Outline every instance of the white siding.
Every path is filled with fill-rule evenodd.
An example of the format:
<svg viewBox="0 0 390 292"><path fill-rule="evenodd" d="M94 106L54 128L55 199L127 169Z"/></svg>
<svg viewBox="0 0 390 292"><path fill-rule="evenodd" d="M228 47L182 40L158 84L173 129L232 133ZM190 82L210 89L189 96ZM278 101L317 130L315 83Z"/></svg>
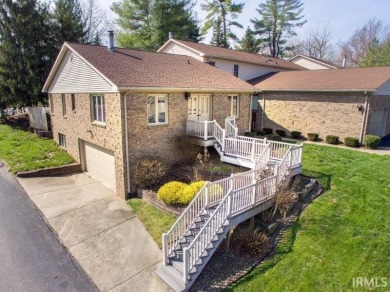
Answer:
<svg viewBox="0 0 390 292"><path fill-rule="evenodd" d="M239 66L239 73L238 77L241 79L246 81L269 73L274 72L282 71L283 70L263 66L259 65L251 64L240 62L216 58L213 58L208 60L215 62L215 67L216 67L228 73L233 75L234 71L234 64L238 64Z"/></svg>
<svg viewBox="0 0 390 292"><path fill-rule="evenodd" d="M376 95L383 95L390 96L390 80L389 80L380 87L378 89L375 94Z"/></svg>
<svg viewBox="0 0 390 292"><path fill-rule="evenodd" d="M188 49L183 46L173 42L172 42L166 46L161 52L164 53L174 54L181 55L189 56L194 58L198 60L203 62L203 57L189 49Z"/></svg>
<svg viewBox="0 0 390 292"><path fill-rule="evenodd" d="M51 93L81 93L104 92L111 92L115 91L112 85L87 64L79 57L75 53L68 51L62 61L57 72L50 85L48 92Z"/></svg>
<svg viewBox="0 0 390 292"><path fill-rule="evenodd" d="M294 63L310 70L328 69L332 69L329 66L323 65L316 62L311 61L301 57L299 57L292 60L290 61Z"/></svg>

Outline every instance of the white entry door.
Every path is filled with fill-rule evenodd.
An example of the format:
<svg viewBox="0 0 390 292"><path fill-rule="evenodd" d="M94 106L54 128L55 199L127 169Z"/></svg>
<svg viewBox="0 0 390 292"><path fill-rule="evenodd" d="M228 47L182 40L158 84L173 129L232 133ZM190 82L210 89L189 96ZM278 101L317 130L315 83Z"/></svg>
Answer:
<svg viewBox="0 0 390 292"><path fill-rule="evenodd" d="M201 121L206 121L210 120L211 108L211 95L205 94L191 94L189 98L188 99L188 119L192 120Z"/></svg>
<svg viewBox="0 0 390 292"><path fill-rule="evenodd" d="M113 152L93 144L85 142L85 156L86 170L89 175L102 184L111 190L115 192L116 190L115 164L114 154Z"/></svg>
<svg viewBox="0 0 390 292"><path fill-rule="evenodd" d="M376 110L371 113L370 123L369 125L368 134L380 136L383 136L385 131L386 123L388 115L388 109L385 109L381 110Z"/></svg>

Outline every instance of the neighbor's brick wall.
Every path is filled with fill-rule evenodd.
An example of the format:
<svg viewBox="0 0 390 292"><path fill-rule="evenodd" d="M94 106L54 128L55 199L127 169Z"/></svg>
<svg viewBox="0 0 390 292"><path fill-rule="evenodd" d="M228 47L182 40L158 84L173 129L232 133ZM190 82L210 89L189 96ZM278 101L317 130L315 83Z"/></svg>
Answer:
<svg viewBox="0 0 390 292"><path fill-rule="evenodd" d="M370 98L370 112L368 116L368 121L367 125L369 125L370 120L371 116L370 113L375 110L379 110L389 108L389 112L390 110L390 96L382 95L375 95L371 97ZM389 133L390 133L390 111L387 118L385 135Z"/></svg>
<svg viewBox="0 0 390 292"><path fill-rule="evenodd" d="M159 156L165 159L171 164L175 163L182 160L184 155L189 153L182 149L183 144L177 144L177 137L185 137L186 133L186 122L188 114L188 102L184 97L184 93L168 93L168 125L155 125L149 126L147 123L147 93L127 93L125 96L127 104L128 133L129 145L130 173L133 178L136 161L147 156ZM226 94L215 94L212 98L212 119L216 119L223 128L225 117L230 116L230 102ZM241 95L240 100L240 116L237 120L240 132L244 132L248 130L249 116L249 111L250 97ZM135 184L131 183L132 190L135 190Z"/></svg>
<svg viewBox="0 0 390 292"><path fill-rule="evenodd" d="M231 115L231 101L227 98L228 94L214 94L212 100L212 109L213 107L212 115L212 119L214 119L220 124L222 128L225 128L225 118ZM240 94L239 101L239 116L236 120L240 134L249 131L250 105L251 101L251 96L248 94Z"/></svg>
<svg viewBox="0 0 390 292"><path fill-rule="evenodd" d="M114 152L115 160L116 182L116 194L125 199L126 193L125 169L124 166L124 141L122 128L124 124L120 122L124 116L119 93L112 93L108 94L104 94L106 118L106 125L103 127L98 125L94 125L91 120L90 103L90 94L75 94L76 108L73 112L71 108L71 95L65 93L67 114L63 117L62 108L61 94L53 94L53 105L54 113L51 113L53 137L58 144L58 133L63 133L66 137L66 151L73 156L76 161L81 162L81 157L79 139L83 140L107 149Z"/></svg>
<svg viewBox="0 0 390 292"><path fill-rule="evenodd" d="M267 127L275 129L285 129L289 135L292 130L301 131L303 136L307 137L307 133L314 132L319 134L320 138L324 139L328 135L337 135L342 139L347 136L360 137L363 115L357 108L357 105L364 105L365 97L363 94L346 94L324 93L265 93L265 110L263 127ZM258 114L258 120L260 119L261 111ZM260 122L256 123L260 128Z"/></svg>

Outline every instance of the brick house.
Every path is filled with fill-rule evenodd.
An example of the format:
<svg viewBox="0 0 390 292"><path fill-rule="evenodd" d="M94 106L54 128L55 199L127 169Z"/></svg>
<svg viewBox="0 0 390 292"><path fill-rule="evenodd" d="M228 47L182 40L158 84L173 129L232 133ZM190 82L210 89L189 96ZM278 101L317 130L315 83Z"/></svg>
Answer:
<svg viewBox="0 0 390 292"><path fill-rule="evenodd" d="M135 189L132 177L136 161L145 156L162 156L172 163L179 159L183 151L175 145L176 138L186 135L186 120L215 120L222 125L226 117L235 116L239 131L244 132L250 128L250 101L255 87L214 67L187 56L105 47L65 43L60 52L43 88L49 95L53 134L55 141L74 157L76 161L81 162L83 169L124 198Z"/></svg>
<svg viewBox="0 0 390 292"><path fill-rule="evenodd" d="M258 129L265 127L276 129L283 129L289 132L293 130L299 130L305 135L310 132L319 133L323 139L328 135L337 135L341 138L352 136L363 140L364 135L369 134L384 136L390 132L390 118L389 114L390 102L390 67L373 67L369 68L362 68L285 72L271 74L248 81L255 86L259 93L259 109L257 115Z"/></svg>

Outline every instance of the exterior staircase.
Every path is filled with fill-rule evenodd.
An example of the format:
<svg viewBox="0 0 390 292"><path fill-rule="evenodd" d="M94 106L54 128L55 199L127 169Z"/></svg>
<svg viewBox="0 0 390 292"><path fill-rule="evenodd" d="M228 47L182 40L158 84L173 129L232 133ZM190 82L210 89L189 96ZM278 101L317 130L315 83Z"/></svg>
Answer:
<svg viewBox="0 0 390 292"><path fill-rule="evenodd" d="M291 145L286 143L274 142L246 137L238 136L237 128L233 119L227 119L224 130L214 121L200 125L204 132L200 131L198 136L202 134L206 140L210 134L214 139L213 144L221 156L221 160L239 165L250 167L249 171L232 175L228 178L212 182L207 182L190 204L167 233L162 235L163 245L163 263L155 273L176 291L184 291L190 288L207 264L230 229L240 223L271 207L278 187L287 182L290 176L301 172L301 165L302 145Z"/></svg>

